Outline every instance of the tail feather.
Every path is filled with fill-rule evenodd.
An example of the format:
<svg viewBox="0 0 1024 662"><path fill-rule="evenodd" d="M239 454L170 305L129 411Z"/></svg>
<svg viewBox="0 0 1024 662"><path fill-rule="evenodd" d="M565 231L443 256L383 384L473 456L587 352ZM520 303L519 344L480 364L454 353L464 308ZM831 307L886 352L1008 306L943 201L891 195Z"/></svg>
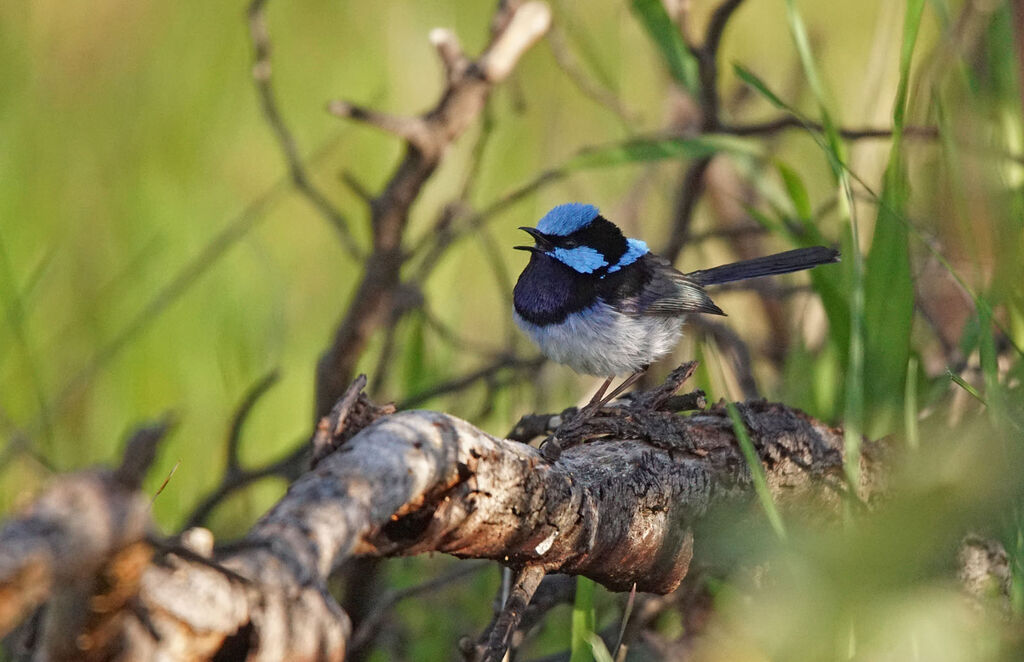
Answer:
<svg viewBox="0 0 1024 662"><path fill-rule="evenodd" d="M839 251L822 246L796 249L772 255L737 262L686 274L701 286L714 285L772 275L782 274L809 269L822 264L838 262L840 258Z"/></svg>

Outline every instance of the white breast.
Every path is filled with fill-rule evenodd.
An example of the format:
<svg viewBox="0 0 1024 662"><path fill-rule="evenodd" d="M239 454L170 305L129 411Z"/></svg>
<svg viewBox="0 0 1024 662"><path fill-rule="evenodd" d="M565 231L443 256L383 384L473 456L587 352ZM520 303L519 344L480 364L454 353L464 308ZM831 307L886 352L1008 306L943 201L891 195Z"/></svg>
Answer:
<svg viewBox="0 0 1024 662"><path fill-rule="evenodd" d="M630 375L666 354L674 348L681 335L684 317L632 316L617 312L601 300L581 312L570 314L562 323L539 326L524 320L516 313L514 317L516 322L531 338L548 358L569 366L579 373L606 377Z"/></svg>

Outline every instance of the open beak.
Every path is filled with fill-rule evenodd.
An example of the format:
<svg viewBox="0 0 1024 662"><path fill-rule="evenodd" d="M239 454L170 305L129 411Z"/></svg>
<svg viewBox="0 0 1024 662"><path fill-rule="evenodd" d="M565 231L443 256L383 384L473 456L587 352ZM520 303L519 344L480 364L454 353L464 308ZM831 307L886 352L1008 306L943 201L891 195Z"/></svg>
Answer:
<svg viewBox="0 0 1024 662"><path fill-rule="evenodd" d="M549 251L554 246L544 233L533 227L523 226L518 229L525 231L533 237L536 243L534 246L515 246L514 249L542 253Z"/></svg>

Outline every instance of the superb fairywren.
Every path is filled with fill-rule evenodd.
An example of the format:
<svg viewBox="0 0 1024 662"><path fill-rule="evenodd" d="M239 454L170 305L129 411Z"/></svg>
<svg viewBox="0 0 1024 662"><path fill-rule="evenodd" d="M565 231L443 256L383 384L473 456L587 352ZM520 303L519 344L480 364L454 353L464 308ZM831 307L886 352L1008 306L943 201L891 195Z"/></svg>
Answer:
<svg viewBox="0 0 1024 662"><path fill-rule="evenodd" d="M630 386L648 365L672 350L680 337L685 316L692 313L725 314L706 293L705 286L807 269L840 260L838 251L823 246L803 248L684 274L674 268L667 260L650 252L644 241L625 237L618 227L600 215L596 206L571 202L552 208L535 227L521 227L535 239L535 245L514 247L532 253L514 289L515 322L538 344L545 356L585 374L608 377L592 401L599 401L615 375L632 375L608 399Z"/></svg>

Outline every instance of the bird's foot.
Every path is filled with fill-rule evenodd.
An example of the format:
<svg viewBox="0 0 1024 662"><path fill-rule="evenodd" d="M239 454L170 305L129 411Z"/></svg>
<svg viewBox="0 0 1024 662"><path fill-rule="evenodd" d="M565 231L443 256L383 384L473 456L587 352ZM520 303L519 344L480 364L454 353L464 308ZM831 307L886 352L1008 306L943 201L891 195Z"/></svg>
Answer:
<svg viewBox="0 0 1024 662"><path fill-rule="evenodd" d="M557 432L551 434L540 444L539 449L542 457L550 463L554 463L559 459L562 452L562 446L558 440Z"/></svg>
<svg viewBox="0 0 1024 662"><path fill-rule="evenodd" d="M557 461L566 445L559 441L577 430L600 410L637 382L646 370L641 370L625 379L621 384L606 395L605 393L613 378L608 378L601 386L587 405L578 411L574 416L563 422L540 444L539 448L543 457L550 462Z"/></svg>

